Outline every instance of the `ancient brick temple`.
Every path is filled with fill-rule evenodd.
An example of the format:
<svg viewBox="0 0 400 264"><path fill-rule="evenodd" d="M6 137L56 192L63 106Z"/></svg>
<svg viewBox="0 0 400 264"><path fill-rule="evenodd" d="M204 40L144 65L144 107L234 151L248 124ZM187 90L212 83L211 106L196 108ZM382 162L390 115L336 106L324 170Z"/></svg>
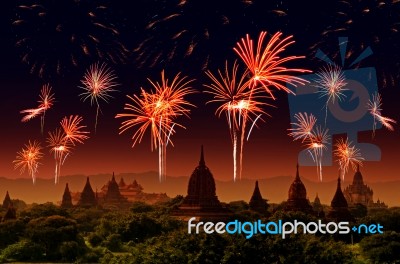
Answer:
<svg viewBox="0 0 400 264"><path fill-rule="evenodd" d="M378 202L374 204L373 197L373 190L368 186L364 183L363 178L359 166L358 166L353 178L353 182L342 191L346 199L349 206L352 207L358 204L361 204L367 207L382 207L386 208L387 206L382 202L378 200Z"/></svg>
<svg viewBox="0 0 400 264"><path fill-rule="evenodd" d="M249 203L249 209L260 213L264 215L267 211L268 207L266 200L264 200L259 189L258 182L259 181L256 181L254 190Z"/></svg>
<svg viewBox="0 0 400 264"><path fill-rule="evenodd" d="M83 207L92 207L97 205L97 198L91 186L89 179L89 177L87 177L87 180L83 190L80 195L79 201L78 201L77 205Z"/></svg>
<svg viewBox="0 0 400 264"><path fill-rule="evenodd" d="M171 213L172 215L180 218L186 220L192 217L197 217L197 220L223 220L228 218L232 213L227 209L222 206L216 194L216 190L214 178L211 172L205 163L203 147L201 147L201 151L199 164L193 172L189 180L188 187L188 192L181 205Z"/></svg>
<svg viewBox="0 0 400 264"><path fill-rule="evenodd" d="M349 221L353 220L353 218L350 213L348 208L348 204L345 198L341 189L341 184L340 175L338 178L337 184L337 188L334 196L331 202L331 207L327 215L327 218L330 219L338 221Z"/></svg>
<svg viewBox="0 0 400 264"><path fill-rule="evenodd" d="M314 214L313 209L308 199L307 198L307 192L305 187L300 178L299 173L299 165L297 164L296 176L294 180L289 189L288 195L288 199L285 206L284 210L287 211L298 211L306 213L310 213Z"/></svg>
<svg viewBox="0 0 400 264"><path fill-rule="evenodd" d="M127 198L121 195L118 183L116 182L114 172L112 178L109 182L108 181L107 188L105 195L101 198L100 197L98 202L103 205L102 206L106 208L109 207L129 207L130 203L129 203Z"/></svg>

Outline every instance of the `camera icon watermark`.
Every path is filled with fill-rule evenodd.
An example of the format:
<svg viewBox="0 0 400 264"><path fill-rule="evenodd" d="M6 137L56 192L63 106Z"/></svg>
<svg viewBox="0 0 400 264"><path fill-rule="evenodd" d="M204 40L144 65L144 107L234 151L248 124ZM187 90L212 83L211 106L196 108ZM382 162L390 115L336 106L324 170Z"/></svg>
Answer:
<svg viewBox="0 0 400 264"><path fill-rule="evenodd" d="M318 78L317 74L313 74L298 76L310 82L305 85L296 87L287 85L296 95L289 94L288 98L291 122L295 123L295 114L304 112L315 115L319 123L329 129L330 142L328 144L321 161L322 166L328 166L332 165L332 136L336 134L347 134L348 138L360 151L365 161L379 161L381 158L381 152L379 147L370 143L364 143L358 142L358 132L369 131L373 129L374 118L369 114L368 107L368 102L378 91L378 86L376 72L375 68L371 67L357 68L351 68L356 64L372 54L372 50L369 47L365 50L353 61L349 63L345 62L345 57L348 38L339 38L339 44L342 66L342 71L345 78L346 84L343 92L344 96L343 100L339 100L327 102L320 96L316 82ZM305 150L299 153L298 162L304 166L313 166L315 163L307 150ZM323 52L319 49L315 56L330 65L337 65ZM380 129L383 125L377 124L376 129Z"/></svg>

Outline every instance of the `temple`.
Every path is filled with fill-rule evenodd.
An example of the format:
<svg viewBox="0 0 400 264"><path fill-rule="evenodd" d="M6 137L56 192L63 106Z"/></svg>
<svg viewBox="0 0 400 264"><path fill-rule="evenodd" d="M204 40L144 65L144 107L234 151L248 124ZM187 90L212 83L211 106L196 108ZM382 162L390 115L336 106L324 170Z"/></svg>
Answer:
<svg viewBox="0 0 400 264"><path fill-rule="evenodd" d="M3 201L2 208L7 209L8 209L12 202L11 203L11 199L8 191L7 190L5 197Z"/></svg>
<svg viewBox="0 0 400 264"><path fill-rule="evenodd" d="M172 215L186 221L192 217L196 217L196 220L206 220L210 221L227 219L232 213L226 208L222 206L216 195L216 190L214 178L211 172L205 163L203 147L201 147L201 151L199 164L195 169L190 177L188 185L188 193L179 207L172 212Z"/></svg>
<svg viewBox="0 0 400 264"><path fill-rule="evenodd" d="M99 198L99 203L105 208L111 208L116 207L121 208L126 207L124 208L129 208L130 204L127 198L121 195L120 191L119 184L116 182L114 172L111 180L110 180L104 189L105 193L103 197Z"/></svg>
<svg viewBox="0 0 400 264"><path fill-rule="evenodd" d="M87 177L87 180L83 190L80 195L80 197L77 205L81 207L93 207L97 205L97 199L95 194L90 184L89 177Z"/></svg>
<svg viewBox="0 0 400 264"><path fill-rule="evenodd" d="M381 207L385 208L387 207L384 203L380 201L374 204L373 197L373 190L368 186L364 183L362 174L361 174L359 166L357 166L357 170L353 178L353 182L343 190L343 193L349 206L353 207L358 204L363 205L367 207Z"/></svg>
<svg viewBox="0 0 400 264"><path fill-rule="evenodd" d="M314 214L312 206L311 206L309 201L307 198L307 194L306 189L300 178L299 173L299 166L297 163L297 168L295 180L294 180L289 189L288 195L288 199L285 206L284 210L287 211L298 211L306 213Z"/></svg>
<svg viewBox="0 0 400 264"><path fill-rule="evenodd" d="M71 194L68 186L68 183L66 183L66 185L62 199L61 206L61 207L65 208L69 208L73 207Z"/></svg>
<svg viewBox="0 0 400 264"><path fill-rule="evenodd" d="M352 217L348 208L348 204L341 189L341 184L340 175L338 178L337 184L337 188L334 196L331 202L331 207L327 215L327 218L330 219L338 221L349 221L353 220L353 217Z"/></svg>
<svg viewBox="0 0 400 264"><path fill-rule="evenodd" d="M323 207L318 196L318 194L316 194L316 196L312 204L313 210L316 214L316 216L320 218L324 218L325 217L325 213L324 212Z"/></svg>
<svg viewBox="0 0 400 264"><path fill-rule="evenodd" d="M265 214L266 213L268 209L268 205L266 201L262 197L260 190L259 191L258 181L256 181L254 190L251 198L249 204L249 209L256 212L263 214Z"/></svg>

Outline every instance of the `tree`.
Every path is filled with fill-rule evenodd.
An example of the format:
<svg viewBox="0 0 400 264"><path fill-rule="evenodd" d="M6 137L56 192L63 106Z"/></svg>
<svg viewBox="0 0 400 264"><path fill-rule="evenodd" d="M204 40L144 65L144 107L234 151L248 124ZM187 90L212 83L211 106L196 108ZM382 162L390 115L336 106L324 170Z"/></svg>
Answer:
<svg viewBox="0 0 400 264"><path fill-rule="evenodd" d="M369 236L364 238L360 243L362 250L364 255L372 261L372 263L400 263L400 234L393 232L386 232L383 234L378 234Z"/></svg>

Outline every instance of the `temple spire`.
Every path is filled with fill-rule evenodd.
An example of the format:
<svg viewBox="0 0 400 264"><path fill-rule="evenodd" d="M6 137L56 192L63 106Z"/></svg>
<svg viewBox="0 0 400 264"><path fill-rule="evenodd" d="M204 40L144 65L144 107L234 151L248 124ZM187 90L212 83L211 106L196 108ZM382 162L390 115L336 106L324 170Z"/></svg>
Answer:
<svg viewBox="0 0 400 264"><path fill-rule="evenodd" d="M357 172L360 172L360 167L358 163L357 166Z"/></svg>
<svg viewBox="0 0 400 264"><path fill-rule="evenodd" d="M297 163L296 170L296 179L300 178L299 177L299 163Z"/></svg>
<svg viewBox="0 0 400 264"><path fill-rule="evenodd" d="M201 145L201 153L200 157L199 166L205 166L204 153L203 145Z"/></svg>

